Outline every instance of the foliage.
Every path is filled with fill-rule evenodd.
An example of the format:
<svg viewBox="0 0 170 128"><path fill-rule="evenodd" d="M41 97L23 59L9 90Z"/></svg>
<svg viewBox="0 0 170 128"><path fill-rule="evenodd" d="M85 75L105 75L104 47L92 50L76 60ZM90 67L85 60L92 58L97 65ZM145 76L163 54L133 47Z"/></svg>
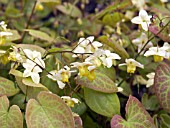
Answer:
<svg viewBox="0 0 170 128"><path fill-rule="evenodd" d="M157 128L169 128L170 110L170 39L170 2L167 0L100 0L96 1L92 0L71 0L67 1L55 0L23 0L19 1L15 0L0 0L0 66L1 70L0 75L0 122L2 128L82 128Z"/></svg>

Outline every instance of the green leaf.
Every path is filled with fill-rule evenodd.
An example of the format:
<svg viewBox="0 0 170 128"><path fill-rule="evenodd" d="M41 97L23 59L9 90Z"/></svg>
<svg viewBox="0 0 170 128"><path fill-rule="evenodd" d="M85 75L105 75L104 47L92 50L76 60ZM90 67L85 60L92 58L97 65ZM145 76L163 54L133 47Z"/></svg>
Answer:
<svg viewBox="0 0 170 128"><path fill-rule="evenodd" d="M122 118L121 116L117 115L113 116L112 120L111 121L111 128L156 128L154 124L154 122L152 118L151 118L149 114L144 108L140 102L134 97L130 95L130 96L126 105L126 113L127 121Z"/></svg>
<svg viewBox="0 0 170 128"><path fill-rule="evenodd" d="M22 114L19 107L16 105L14 105L9 108L9 101L7 97L6 96L2 96L1 98L0 96L0 122L1 126L0 127L3 128L23 128L23 119Z"/></svg>
<svg viewBox="0 0 170 128"><path fill-rule="evenodd" d="M100 66L98 70L102 73L106 75L113 81L117 80L116 79L116 73L115 68L111 67L112 68L107 68L103 66Z"/></svg>
<svg viewBox="0 0 170 128"><path fill-rule="evenodd" d="M36 38L38 38L42 40L48 41L49 42L53 42L54 40L54 38L50 37L47 33L37 30L29 29L25 29L25 31L28 31L30 35L31 35Z"/></svg>
<svg viewBox="0 0 170 128"><path fill-rule="evenodd" d="M36 98L38 94L42 91L48 91L48 89L43 85L39 85L38 87L36 86L25 85L22 81L24 80L20 77L16 77L18 76L14 77L16 78L16 81L18 85L24 94L26 94L29 99L32 98ZM33 84L31 83L33 82L29 83L29 81L27 82L26 80L26 84Z"/></svg>
<svg viewBox="0 0 170 128"><path fill-rule="evenodd" d="M8 30L8 32L10 32L14 35L8 36L7 41L13 41L21 39L21 37L17 30Z"/></svg>
<svg viewBox="0 0 170 128"><path fill-rule="evenodd" d="M11 74L18 77L23 77L23 73L17 70L13 69L11 69L9 73L10 74Z"/></svg>
<svg viewBox="0 0 170 128"><path fill-rule="evenodd" d="M61 98L54 94L53 94L46 92L42 92L37 96L37 100L33 99L30 99L28 102L26 110L26 119L27 127L30 128L42 128L40 127L49 128L74 128L74 118L72 113L70 109L64 102ZM44 122L46 123L42 123L42 121Z"/></svg>
<svg viewBox="0 0 170 128"><path fill-rule="evenodd" d="M120 104L119 99L116 93L112 93L108 94L109 93L104 93L93 90L92 89L84 88L84 94L85 100L87 104L91 109L97 113L102 115L104 116L111 117L115 115L116 114L120 114Z"/></svg>
<svg viewBox="0 0 170 128"><path fill-rule="evenodd" d="M80 10L75 6L69 3L64 4L66 5L58 5L57 8L58 10L67 15L70 15L72 17L76 17L74 18L78 17L82 17L82 14Z"/></svg>
<svg viewBox="0 0 170 128"><path fill-rule="evenodd" d="M161 114L160 117L162 121L163 124L165 125L169 128L170 126L170 116L166 114Z"/></svg>
<svg viewBox="0 0 170 128"><path fill-rule="evenodd" d="M11 96L12 96L18 93L19 92L19 88L15 86L13 81L7 79L2 77L0 77L0 96L4 95Z"/></svg>
<svg viewBox="0 0 170 128"><path fill-rule="evenodd" d="M123 47L118 43L113 41L109 38L106 36L100 36L98 39L98 40L107 45L113 49L115 53L119 54L123 59L129 58L129 55Z"/></svg>
<svg viewBox="0 0 170 128"><path fill-rule="evenodd" d="M147 93L144 93L142 97L142 103L147 110L151 110L152 111L160 109L159 108L158 100L156 96L154 95L153 95L149 97Z"/></svg>
<svg viewBox="0 0 170 128"><path fill-rule="evenodd" d="M46 2L44 3L53 2L59 4L61 3L61 0L36 0L39 2Z"/></svg>
<svg viewBox="0 0 170 128"><path fill-rule="evenodd" d="M113 14L107 14L103 17L102 22L103 23L106 25L108 25L112 27L115 27L118 22L122 20L123 16L124 15L118 12L114 12Z"/></svg>
<svg viewBox="0 0 170 128"><path fill-rule="evenodd" d="M161 106L162 107L168 112L170 113L170 99L169 101L170 97L170 63L168 62L162 62L157 68L155 74L154 82L155 92Z"/></svg>
<svg viewBox="0 0 170 128"><path fill-rule="evenodd" d="M25 102L25 97L27 97L23 94L22 93L15 95L10 101L11 106L12 105L16 105L20 107L19 108L24 110L25 108L26 103Z"/></svg>
<svg viewBox="0 0 170 128"><path fill-rule="evenodd" d="M98 13L97 14L95 17L95 19L99 19L103 17L105 15L109 13L114 12L117 10L121 10L125 9L133 4L131 2L130 0L123 0L121 1L114 1L113 4L109 5L109 6Z"/></svg>
<svg viewBox="0 0 170 128"><path fill-rule="evenodd" d="M77 81L76 79L77 84L84 86L88 88L90 88L94 90L102 92L109 93L117 92L118 90L117 86L115 84L108 76L103 73L99 71L95 71L96 77L96 79L92 81L88 80L89 79L85 77L79 78L81 77L77 77Z"/></svg>

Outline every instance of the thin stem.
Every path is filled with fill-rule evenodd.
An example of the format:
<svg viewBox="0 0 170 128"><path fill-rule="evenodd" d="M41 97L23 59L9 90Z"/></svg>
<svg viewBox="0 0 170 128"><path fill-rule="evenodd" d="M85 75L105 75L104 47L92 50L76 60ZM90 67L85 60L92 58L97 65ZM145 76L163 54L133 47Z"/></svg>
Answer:
<svg viewBox="0 0 170 128"><path fill-rule="evenodd" d="M29 18L25 29L28 29L33 15L36 5L37 1L36 2L35 0L34 5L32 9L31 14ZM20 42L22 42L24 40L26 33L26 31L24 31Z"/></svg>

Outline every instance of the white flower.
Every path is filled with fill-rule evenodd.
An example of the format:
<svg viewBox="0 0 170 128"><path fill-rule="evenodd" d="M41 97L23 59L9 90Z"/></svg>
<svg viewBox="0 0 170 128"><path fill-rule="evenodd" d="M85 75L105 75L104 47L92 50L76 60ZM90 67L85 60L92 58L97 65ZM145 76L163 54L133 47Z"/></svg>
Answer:
<svg viewBox="0 0 170 128"><path fill-rule="evenodd" d="M164 3L164 2L168 2L168 0L159 0Z"/></svg>
<svg viewBox="0 0 170 128"><path fill-rule="evenodd" d="M162 61L166 54L166 49L163 47L158 48L160 47L150 47L148 51L145 51L147 52L143 55L147 57L150 56L154 56L154 60L155 62L159 62Z"/></svg>
<svg viewBox="0 0 170 128"><path fill-rule="evenodd" d="M80 38L78 44L78 45L74 50L74 51L72 52L77 53L73 55L73 57L77 57L81 55L76 55L78 53L82 54L83 53L94 53L98 48L102 46L102 44L101 43L97 41L92 41L94 40L94 36L91 36L85 39L86 38Z"/></svg>
<svg viewBox="0 0 170 128"><path fill-rule="evenodd" d="M78 99L69 97L70 96L63 96L61 97L66 104L70 107L74 107L75 104L80 103L80 101Z"/></svg>
<svg viewBox="0 0 170 128"><path fill-rule="evenodd" d="M142 33L140 37L133 40L132 39L132 43L136 45L137 47L138 45L138 54L146 43L147 43L148 39L147 35L144 33ZM153 46L152 42L149 42L146 46L144 50ZM141 54L142 54L142 53L141 52Z"/></svg>
<svg viewBox="0 0 170 128"><path fill-rule="evenodd" d="M143 70L144 66L143 64L142 66L142 64L138 62L133 59L129 58L131 59L126 59L125 62L127 63L119 64L119 66L127 65L127 73L134 73L136 69L136 67L142 68Z"/></svg>
<svg viewBox="0 0 170 128"><path fill-rule="evenodd" d="M0 23L0 27L2 27L2 30L5 31L6 31L7 23L6 25L4 21L1 21Z"/></svg>
<svg viewBox="0 0 170 128"><path fill-rule="evenodd" d="M141 24L142 28L146 31L148 31L148 28L151 23L150 18L153 16L146 14L148 13L144 10L140 10L139 15L139 16L134 17L131 21L132 23L137 24Z"/></svg>
<svg viewBox="0 0 170 128"><path fill-rule="evenodd" d="M115 59L121 59L121 58L118 54L114 53L112 53L108 50L105 50L105 54L103 55L101 55L103 56L99 58L102 60L104 67L105 65L108 69L109 68L113 65L116 65L116 63Z"/></svg>
<svg viewBox="0 0 170 128"><path fill-rule="evenodd" d="M37 64L32 61L33 60L26 59L26 61L27 62L23 63L23 67L25 68L23 75L23 77L29 77L29 75L32 79L34 83L38 84L40 81L40 77L38 73L42 72L42 70L39 66L35 65Z"/></svg>
<svg viewBox="0 0 170 128"><path fill-rule="evenodd" d="M165 52L165 58L170 60L170 44L168 42L164 42L164 44L162 48L165 49L166 54Z"/></svg>
<svg viewBox="0 0 170 128"><path fill-rule="evenodd" d="M153 85L154 83L154 79L155 73L153 72L146 75L148 78L149 78L146 85L147 88Z"/></svg>
<svg viewBox="0 0 170 128"><path fill-rule="evenodd" d="M142 9L144 8L145 4L145 0L131 0L133 5L137 7L137 8L141 10Z"/></svg>
<svg viewBox="0 0 170 128"><path fill-rule="evenodd" d="M4 31L0 32L0 37L7 36L9 36L14 35L10 32L7 32Z"/></svg>
<svg viewBox="0 0 170 128"><path fill-rule="evenodd" d="M55 81L57 81L58 84L60 89L63 89L65 86L65 82L69 82L69 79L71 75L72 74L70 73L75 71L70 71L70 68L68 66L64 66L64 68L63 68L58 71L56 70L50 71L48 75L47 76L51 79Z"/></svg>
<svg viewBox="0 0 170 128"><path fill-rule="evenodd" d="M28 49L23 49L25 56L37 64L43 68L45 68L45 62L43 61L41 57L42 57L40 52L34 51L32 51Z"/></svg>

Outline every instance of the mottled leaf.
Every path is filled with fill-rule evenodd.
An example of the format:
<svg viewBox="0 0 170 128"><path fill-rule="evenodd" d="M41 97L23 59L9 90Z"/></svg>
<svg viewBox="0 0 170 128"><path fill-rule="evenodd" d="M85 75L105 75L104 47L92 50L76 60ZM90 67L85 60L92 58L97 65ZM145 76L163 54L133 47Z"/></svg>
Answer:
<svg viewBox="0 0 170 128"><path fill-rule="evenodd" d="M135 97L131 96L130 96L126 105L126 113L127 121L120 116L118 115L113 116L112 120L111 121L111 128L156 128L154 124L154 122L152 118L151 118L149 114L144 108L140 102Z"/></svg>
<svg viewBox="0 0 170 128"><path fill-rule="evenodd" d="M61 98L54 94L46 92L42 92L37 96L37 100L33 99L30 99L28 102L26 110L26 119L27 127L30 128L74 128L74 118L70 109L64 102Z"/></svg>
<svg viewBox="0 0 170 128"><path fill-rule="evenodd" d="M23 128L23 121L22 114L18 106L16 105L14 105L9 108L9 101L7 97L6 96L2 96L1 98L0 96L0 127L3 128Z"/></svg>
<svg viewBox="0 0 170 128"><path fill-rule="evenodd" d="M155 35L159 37L164 41L166 42L170 42L170 39L168 35L168 34L170 34L165 31L163 31L159 33L159 31L163 28L156 25L150 25L149 27L149 31L150 31ZM170 20L169 22L168 25L170 22Z"/></svg>
<svg viewBox="0 0 170 128"><path fill-rule="evenodd" d="M155 92L161 106L162 107L168 112L170 113L170 63L168 62L164 62L160 64L157 68L155 74L154 82Z"/></svg>
<svg viewBox="0 0 170 128"><path fill-rule="evenodd" d="M160 117L162 121L162 123L168 127L169 128L170 126L170 116L167 114L161 114Z"/></svg>
<svg viewBox="0 0 170 128"><path fill-rule="evenodd" d="M12 96L18 93L19 92L19 88L15 86L13 81L7 79L2 77L0 77L0 96L4 95L11 96Z"/></svg>
<svg viewBox="0 0 170 128"><path fill-rule="evenodd" d="M101 72L97 71L95 71L96 77L96 79L92 81L85 77L77 77L77 81L76 79L77 84L84 86L88 88L90 88L94 90L102 92L109 93L117 92L118 90L117 86L115 84L108 76Z"/></svg>
<svg viewBox="0 0 170 128"><path fill-rule="evenodd" d="M85 100L87 104L91 109L97 113L102 115L104 116L111 117L115 115L116 114L120 114L120 104L119 99L116 93L108 93L110 94L106 93L100 92L93 90L92 89L84 88L84 92Z"/></svg>
<svg viewBox="0 0 170 128"><path fill-rule="evenodd" d="M123 59L129 58L129 56L125 49L118 43L113 41L109 38L106 36L100 36L98 40L112 48L115 52L116 53L120 55Z"/></svg>

